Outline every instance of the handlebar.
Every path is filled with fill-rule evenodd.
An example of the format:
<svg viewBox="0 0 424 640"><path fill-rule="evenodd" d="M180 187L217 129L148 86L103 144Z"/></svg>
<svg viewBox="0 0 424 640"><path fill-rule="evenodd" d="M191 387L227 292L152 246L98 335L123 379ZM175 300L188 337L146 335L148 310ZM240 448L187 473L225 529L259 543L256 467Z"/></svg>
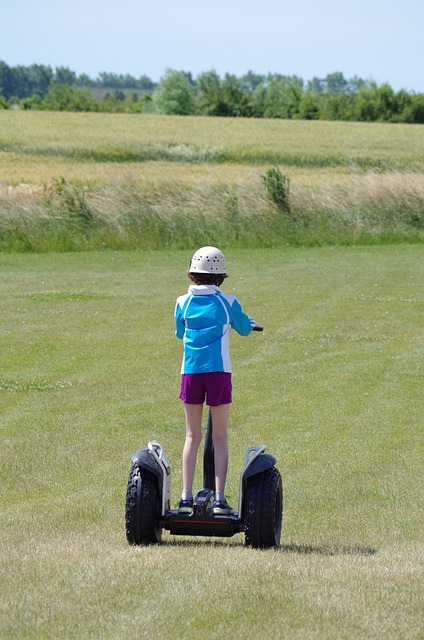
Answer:
<svg viewBox="0 0 424 640"><path fill-rule="evenodd" d="M258 324L256 324L254 325L252 330L255 331L262 332L263 330L263 326Z"/></svg>

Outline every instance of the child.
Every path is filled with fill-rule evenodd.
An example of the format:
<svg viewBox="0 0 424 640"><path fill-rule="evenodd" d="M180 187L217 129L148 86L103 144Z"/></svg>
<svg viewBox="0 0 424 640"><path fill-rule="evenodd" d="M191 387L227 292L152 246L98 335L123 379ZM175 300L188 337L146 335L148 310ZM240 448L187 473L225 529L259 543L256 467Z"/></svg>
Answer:
<svg viewBox="0 0 424 640"><path fill-rule="evenodd" d="M219 288L227 276L224 254L218 248L207 246L195 251L187 275L193 283L189 286L188 293L177 299L175 310L176 336L184 341L184 351L181 371L182 375L180 398L184 404L186 423L186 436L182 459L183 489L178 513L191 513L193 505L193 495L192 490L197 454L202 435L202 414L204 402L210 407L212 415L212 437L214 449L216 493L213 508L214 514L225 515L233 511L227 502L224 494L228 463L228 419L232 399L231 364L229 354L229 339L231 327L243 336L249 335L255 324L254 320L244 313L236 296L222 293Z"/></svg>

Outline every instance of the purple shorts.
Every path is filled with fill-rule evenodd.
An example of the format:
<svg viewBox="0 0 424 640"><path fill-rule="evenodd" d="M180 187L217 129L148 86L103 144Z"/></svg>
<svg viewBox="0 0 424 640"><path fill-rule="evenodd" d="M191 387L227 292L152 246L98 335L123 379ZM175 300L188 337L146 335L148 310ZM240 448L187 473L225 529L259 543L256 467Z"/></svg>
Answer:
<svg viewBox="0 0 424 640"><path fill-rule="evenodd" d="M210 373L186 374L182 374L181 379L181 389L179 397L185 404L202 404L206 401L207 406L217 406L232 403L232 388L231 373L223 372L212 372Z"/></svg>

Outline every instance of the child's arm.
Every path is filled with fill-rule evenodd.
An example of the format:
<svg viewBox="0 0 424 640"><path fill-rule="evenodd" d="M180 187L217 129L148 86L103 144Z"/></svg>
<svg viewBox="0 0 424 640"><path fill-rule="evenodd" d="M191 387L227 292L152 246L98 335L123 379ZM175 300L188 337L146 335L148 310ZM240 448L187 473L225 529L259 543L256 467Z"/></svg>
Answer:
<svg viewBox="0 0 424 640"><path fill-rule="evenodd" d="M182 309L179 303L179 298L176 303L175 309L174 316L176 327L175 336L180 339L183 339L185 332L185 324Z"/></svg>
<svg viewBox="0 0 424 640"><path fill-rule="evenodd" d="M252 332L253 328L256 324L253 318L249 317L242 309L241 305L238 299L234 296L231 302L231 313L230 317L231 325L240 335L244 336L248 336Z"/></svg>

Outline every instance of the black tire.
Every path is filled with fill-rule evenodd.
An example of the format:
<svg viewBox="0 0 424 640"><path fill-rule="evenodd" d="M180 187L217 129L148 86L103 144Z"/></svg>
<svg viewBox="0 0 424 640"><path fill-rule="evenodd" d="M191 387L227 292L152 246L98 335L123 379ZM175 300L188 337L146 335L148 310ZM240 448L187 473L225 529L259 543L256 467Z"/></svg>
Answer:
<svg viewBox="0 0 424 640"><path fill-rule="evenodd" d="M277 468L273 467L248 479L243 500L243 506L245 538L246 545L256 548L264 548L279 547L280 543L283 509L283 492L281 476Z"/></svg>
<svg viewBox="0 0 424 640"><path fill-rule="evenodd" d="M126 536L130 545L146 545L160 543L162 532L162 528L159 526L158 519L161 509L160 502L160 496L157 479L153 474L135 464L134 464L130 472L128 481L126 497Z"/></svg>

